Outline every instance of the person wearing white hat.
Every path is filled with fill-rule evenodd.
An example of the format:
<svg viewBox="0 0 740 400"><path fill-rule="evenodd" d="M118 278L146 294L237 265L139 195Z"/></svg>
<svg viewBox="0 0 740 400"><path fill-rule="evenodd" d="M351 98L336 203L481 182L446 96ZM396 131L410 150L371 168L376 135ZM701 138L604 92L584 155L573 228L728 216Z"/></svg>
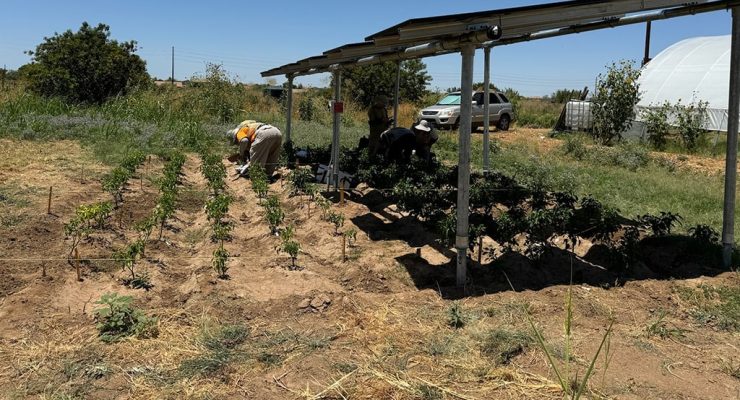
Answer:
<svg viewBox="0 0 740 400"><path fill-rule="evenodd" d="M245 175L251 165L261 165L270 177L275 170L279 161L280 153L282 146L282 135L279 129L268 124L262 123L252 120L246 120L241 123L234 129L227 131L227 136L231 141L232 144L239 146L239 160L243 165L237 169L239 175Z"/></svg>
<svg viewBox="0 0 740 400"><path fill-rule="evenodd" d="M431 147L437 140L436 134L426 121L421 121L410 129L399 127L387 130L380 135L380 146L386 162L403 163L409 163L412 155L415 154L420 158L428 162L431 162Z"/></svg>
<svg viewBox="0 0 740 400"><path fill-rule="evenodd" d="M413 126L413 130L416 138L416 148L415 154L420 158L430 163L432 155L431 150L432 145L436 143L438 139L438 135L434 129L430 126L429 122L425 120L421 120L419 123Z"/></svg>

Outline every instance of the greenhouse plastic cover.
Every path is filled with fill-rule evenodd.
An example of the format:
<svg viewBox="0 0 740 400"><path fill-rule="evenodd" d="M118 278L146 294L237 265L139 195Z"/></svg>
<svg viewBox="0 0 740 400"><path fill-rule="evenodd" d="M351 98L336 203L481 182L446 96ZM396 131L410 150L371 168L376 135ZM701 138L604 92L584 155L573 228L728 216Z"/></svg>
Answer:
<svg viewBox="0 0 740 400"><path fill-rule="evenodd" d="M673 45L662 52L645 66L639 79L641 98L637 108L658 106L667 101L673 106L680 101L684 105L704 101L708 102L708 117L705 129L727 131L727 115L729 92L730 62L730 53L731 35L725 36L700 37L684 40Z"/></svg>

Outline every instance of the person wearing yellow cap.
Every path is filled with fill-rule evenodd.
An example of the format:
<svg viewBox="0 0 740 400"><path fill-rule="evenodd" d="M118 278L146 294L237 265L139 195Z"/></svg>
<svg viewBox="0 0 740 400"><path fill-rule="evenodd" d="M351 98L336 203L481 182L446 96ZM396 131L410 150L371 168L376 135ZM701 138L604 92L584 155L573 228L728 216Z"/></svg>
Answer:
<svg viewBox="0 0 740 400"><path fill-rule="evenodd" d="M259 165L264 168L268 176L272 176L278 164L282 145L282 135L279 129L268 124L252 120L246 120L241 123L235 128L227 132L227 137L231 140L232 144L239 146L239 162L243 164L242 166L237 168L238 174L243 176L248 170L251 165Z"/></svg>

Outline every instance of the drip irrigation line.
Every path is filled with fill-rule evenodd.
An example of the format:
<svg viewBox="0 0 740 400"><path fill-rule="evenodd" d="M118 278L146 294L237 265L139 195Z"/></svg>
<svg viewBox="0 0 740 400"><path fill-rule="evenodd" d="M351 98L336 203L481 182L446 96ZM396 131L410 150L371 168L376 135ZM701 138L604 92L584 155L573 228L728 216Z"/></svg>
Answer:
<svg viewBox="0 0 740 400"><path fill-rule="evenodd" d="M108 258L73 258L0 258L0 262L36 262L77 261L75 260L84 261L121 261L120 259ZM203 256L201 257L169 257L163 259L165 260L209 260L214 257L208 256ZM252 259L239 256L229 256L227 258L253 260L258 260L256 259Z"/></svg>

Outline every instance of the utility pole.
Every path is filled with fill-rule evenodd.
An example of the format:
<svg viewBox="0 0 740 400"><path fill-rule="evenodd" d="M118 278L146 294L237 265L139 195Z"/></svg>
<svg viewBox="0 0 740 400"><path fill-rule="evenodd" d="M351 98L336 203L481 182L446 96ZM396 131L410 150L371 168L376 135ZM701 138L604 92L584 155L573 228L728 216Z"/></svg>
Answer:
<svg viewBox="0 0 740 400"><path fill-rule="evenodd" d="M174 65L175 55L174 53L175 49L173 45L172 48L172 52L171 71L171 82L174 87Z"/></svg>

